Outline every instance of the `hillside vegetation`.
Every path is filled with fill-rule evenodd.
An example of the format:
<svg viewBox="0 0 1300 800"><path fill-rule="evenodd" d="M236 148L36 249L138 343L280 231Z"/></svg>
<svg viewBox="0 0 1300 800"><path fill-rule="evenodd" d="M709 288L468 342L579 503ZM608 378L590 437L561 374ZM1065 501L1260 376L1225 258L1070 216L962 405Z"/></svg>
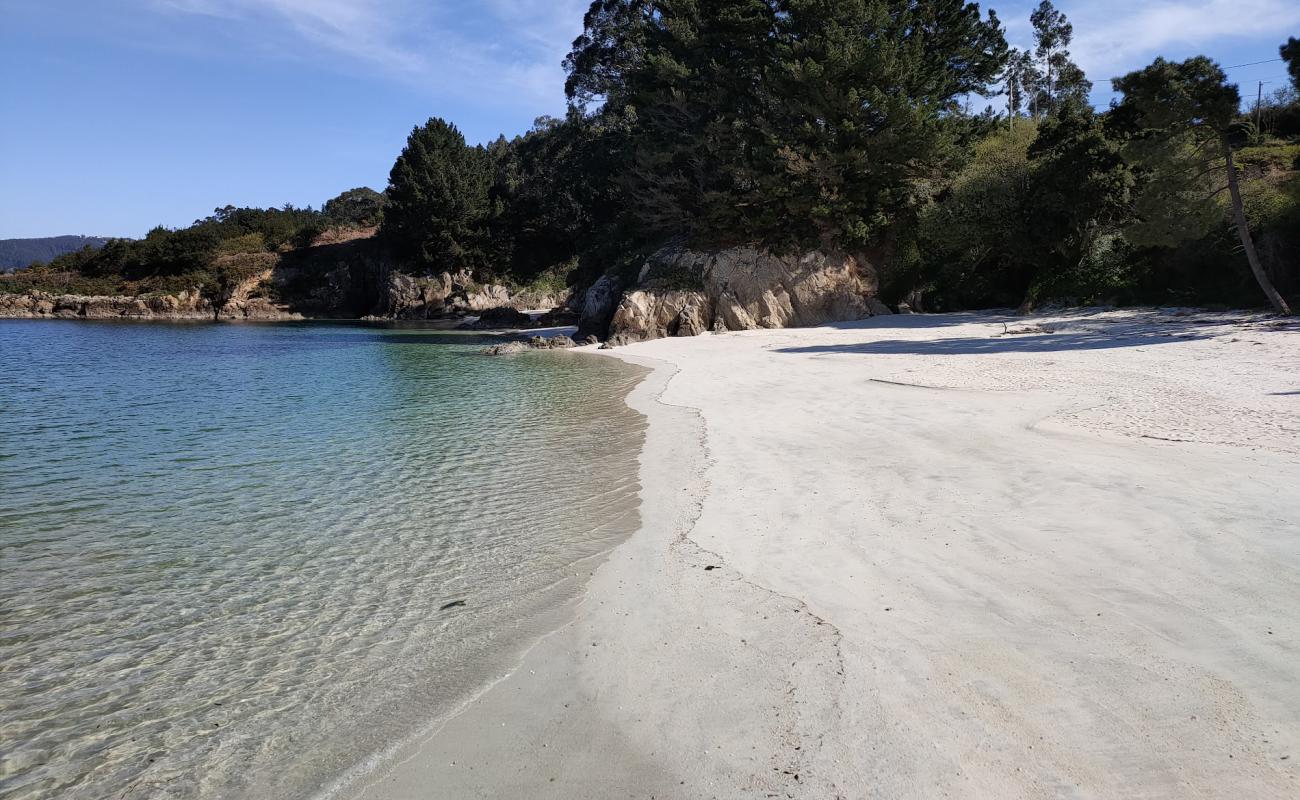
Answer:
<svg viewBox="0 0 1300 800"><path fill-rule="evenodd" d="M326 231L379 227L366 258L411 275L471 274L474 279L523 286L540 280L584 287L608 272L633 280L646 255L673 241L702 251L747 245L783 255L821 249L858 254L879 273L881 299L931 310L1034 305L1048 301L1270 306L1284 312L1300 292L1300 101L1293 85L1248 110L1220 67L1204 56L1173 63L1162 59L1113 81L1120 98L1100 112L1087 103L1093 84L1069 56L1074 26L1047 1L1030 16L1036 45L1025 52L1009 47L997 15L957 0L718 0L594 0L566 62L569 107L564 118L541 118L526 135L470 145L452 122L435 118L415 128L395 162L384 193L354 188L317 210L224 208L182 230L156 228L140 239L62 256L0 281L0 289L139 293L199 286L216 294L265 265L256 255L306 249ZM981 95L992 100L982 112L968 108ZM1293 67L1298 47L1281 47Z"/></svg>

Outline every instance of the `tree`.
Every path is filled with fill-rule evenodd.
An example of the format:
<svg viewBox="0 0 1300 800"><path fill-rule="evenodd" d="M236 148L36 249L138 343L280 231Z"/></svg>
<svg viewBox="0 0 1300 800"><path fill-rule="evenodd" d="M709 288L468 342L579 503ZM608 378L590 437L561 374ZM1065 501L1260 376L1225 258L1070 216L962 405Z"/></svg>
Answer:
<svg viewBox="0 0 1300 800"><path fill-rule="evenodd" d="M1227 186L1200 194L1202 209L1224 188L1229 191L1233 220L1252 273L1277 313L1290 314L1289 306L1274 287L1260 261L1244 211L1229 130L1241 104L1237 86L1228 83L1222 68L1202 55L1180 63L1158 58L1149 66L1114 80L1114 89L1124 95L1114 110L1115 124L1129 134L1128 155L1148 172L1148 199L1142 209L1159 217L1158 209L1170 205L1159 201L1160 195L1194 196L1205 178L1223 168ZM1185 237L1186 225L1176 224L1162 226L1171 243ZM1152 192L1157 199L1151 203Z"/></svg>
<svg viewBox="0 0 1300 800"><path fill-rule="evenodd" d="M326 219L330 224L343 226L364 227L379 225L387 199L383 194L367 187L358 187L346 191L326 202L322 210Z"/></svg>
<svg viewBox="0 0 1300 800"><path fill-rule="evenodd" d="M935 172L950 138L944 118L957 112L956 97L982 89L994 80L1006 59L1006 43L995 15L984 20L975 4L954 0L918 3L905 0L679 0L595 0L585 20L586 28L567 60L569 99L584 112L603 99L601 114L628 120L632 167L621 183L637 225L664 238L677 235L711 245L754 243L778 249L833 245L856 248L883 235L895 215L917 205L916 184Z"/></svg>
<svg viewBox="0 0 1300 800"><path fill-rule="evenodd" d="M1101 289L1110 276L1084 273L1102 238L1113 233L1130 215L1133 178L1116 142L1106 136L1102 125L1089 105L1073 97L1058 108L1057 113L1044 122L1029 151L1032 174L1029 195L1034 206L1026 247L1037 266L1026 289L1022 309L1029 310L1047 288L1071 285L1084 291Z"/></svg>
<svg viewBox="0 0 1300 800"><path fill-rule="evenodd" d="M488 193L493 171L483 148L469 147L457 127L435 117L413 131L391 171L381 235L396 252L434 270L480 269L486 266L484 247L488 206Z"/></svg>
<svg viewBox="0 0 1300 800"><path fill-rule="evenodd" d="M1064 14L1055 8L1049 0L1043 0L1031 14L1030 22L1033 28L1036 46L1034 54L1037 62L1037 69L1042 78L1033 97L1034 117L1050 115L1067 99L1072 98L1085 100L1091 91L1092 85L1083 72L1070 58L1068 49L1073 37L1073 27Z"/></svg>
<svg viewBox="0 0 1300 800"><path fill-rule="evenodd" d="M1013 127L1015 119L1037 95L1042 77L1038 71L1032 53L1016 48L1011 50L1003 76L1008 98L1008 128Z"/></svg>
<svg viewBox="0 0 1300 800"><path fill-rule="evenodd" d="M1115 143L1106 137L1099 121L1089 106L1071 101L1043 123L1027 122L1011 129L1002 128L975 145L972 157L939 200L924 211L920 232L921 256L929 265L930 283L937 291L936 300L946 306L1017 305L1028 311L1048 290L1093 296L1114 288L1114 276L1096 268L1101 242L1114 234L1128 213L1132 177Z"/></svg>
<svg viewBox="0 0 1300 800"><path fill-rule="evenodd" d="M1300 40L1290 36L1287 42L1279 48L1280 55L1286 63L1293 86L1300 92Z"/></svg>

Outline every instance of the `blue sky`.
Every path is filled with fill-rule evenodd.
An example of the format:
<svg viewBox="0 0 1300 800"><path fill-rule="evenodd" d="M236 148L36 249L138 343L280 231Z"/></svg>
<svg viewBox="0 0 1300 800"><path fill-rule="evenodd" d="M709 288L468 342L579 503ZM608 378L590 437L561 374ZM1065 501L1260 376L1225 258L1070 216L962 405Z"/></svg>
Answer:
<svg viewBox="0 0 1300 800"><path fill-rule="evenodd" d="M68 234L138 236L154 225L183 226L220 205L316 205L350 186L384 187L388 170L411 128L434 114L455 121L473 142L525 131L537 115L563 111L561 59L580 30L584 0L0 0L0 238ZM1100 88L1093 100L1103 106L1109 99L1107 78L1144 64L1160 54L1176 58L1203 52L1228 65L1274 58L1287 35L1300 35L1300 4L1292 0L1193 0L1166 2L1064 0L1058 3L1075 24L1074 55ZM1027 44L1030 1L984 3L998 10L1014 43ZM1253 95L1256 79L1272 79L1266 90L1284 85L1284 65L1273 63L1229 71Z"/></svg>

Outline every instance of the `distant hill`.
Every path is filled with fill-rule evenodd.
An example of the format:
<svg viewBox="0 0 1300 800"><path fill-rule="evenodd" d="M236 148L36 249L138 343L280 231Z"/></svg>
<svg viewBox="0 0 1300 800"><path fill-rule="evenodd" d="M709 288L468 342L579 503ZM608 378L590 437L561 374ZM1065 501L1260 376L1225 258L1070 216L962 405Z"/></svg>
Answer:
<svg viewBox="0 0 1300 800"><path fill-rule="evenodd" d="M0 272L7 272L28 266L33 263L48 261L58 256L79 250L87 246L98 248L103 246L108 240L107 238L69 235L53 237L22 239L8 239L0 240Z"/></svg>

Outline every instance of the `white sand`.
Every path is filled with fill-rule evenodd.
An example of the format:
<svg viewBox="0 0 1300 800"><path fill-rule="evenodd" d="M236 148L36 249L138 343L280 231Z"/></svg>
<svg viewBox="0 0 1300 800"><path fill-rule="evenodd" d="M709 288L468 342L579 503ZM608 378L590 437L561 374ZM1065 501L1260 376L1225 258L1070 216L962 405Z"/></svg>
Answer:
<svg viewBox="0 0 1300 800"><path fill-rule="evenodd" d="M881 318L838 328L750 332L651 342L614 351L621 357L661 365L629 401L652 420L642 460L644 528L597 570L575 620L537 645L518 668L429 739L412 746L351 793L365 798L736 798L1300 797L1300 327L1229 315L1112 312L1032 319L968 315ZM1053 333L1004 335L1004 322L1013 329L1045 324Z"/></svg>

